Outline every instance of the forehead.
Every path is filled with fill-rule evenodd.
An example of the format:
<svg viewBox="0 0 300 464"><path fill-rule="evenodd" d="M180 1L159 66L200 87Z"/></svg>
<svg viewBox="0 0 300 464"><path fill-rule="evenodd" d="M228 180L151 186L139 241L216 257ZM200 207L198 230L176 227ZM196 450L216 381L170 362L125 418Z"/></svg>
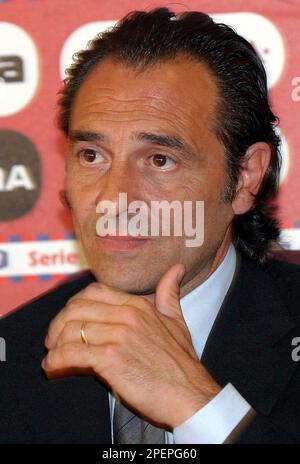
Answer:
<svg viewBox="0 0 300 464"><path fill-rule="evenodd" d="M157 63L141 70L129 64L107 58L94 67L88 75L79 89L74 100L71 115L71 126L89 126L89 130L100 122L108 122L117 123L124 122L131 123L145 121L155 125L156 120L160 126L174 126L183 130L194 129L201 131L214 128L217 103L219 98L215 79L205 64L186 57L177 57L176 59Z"/></svg>

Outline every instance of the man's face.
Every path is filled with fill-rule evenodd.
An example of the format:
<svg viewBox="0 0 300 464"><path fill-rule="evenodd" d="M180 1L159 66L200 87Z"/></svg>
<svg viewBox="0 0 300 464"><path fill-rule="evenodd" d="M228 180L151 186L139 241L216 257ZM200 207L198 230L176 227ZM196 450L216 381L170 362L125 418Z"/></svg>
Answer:
<svg viewBox="0 0 300 464"><path fill-rule="evenodd" d="M104 60L92 70L80 88L73 104L70 125L70 147L68 152L66 182L68 198L71 205L76 233L83 245L88 262L97 279L107 284L129 292L144 293L153 293L161 275L175 263L183 263L186 268L185 283L199 275L206 276L219 249L228 233L233 216L231 205L224 203L221 199L227 181L224 149L215 134L215 125L218 94L216 85L206 66L181 56L175 60L160 63L138 72L134 67L109 59ZM135 200L143 201L150 207L151 201L204 201L205 218L204 225L204 243L199 247L186 247L186 236L148 236L146 240L127 241L98 237L95 227L100 214L96 213L96 205L105 199L118 204L120 192L127 193L127 204Z"/></svg>

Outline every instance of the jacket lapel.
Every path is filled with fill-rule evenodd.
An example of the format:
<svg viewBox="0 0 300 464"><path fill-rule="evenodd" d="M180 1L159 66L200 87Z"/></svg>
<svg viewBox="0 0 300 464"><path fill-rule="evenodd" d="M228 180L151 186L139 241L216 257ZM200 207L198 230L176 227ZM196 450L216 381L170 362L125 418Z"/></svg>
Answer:
<svg viewBox="0 0 300 464"><path fill-rule="evenodd" d="M212 329L203 352L202 361L214 378L223 386L230 382L251 405L256 411L266 415L270 413L286 386L297 364L291 360L291 350L292 331L295 325L289 315L281 294L281 291L265 268L251 261L239 258L235 275L233 282Z"/></svg>

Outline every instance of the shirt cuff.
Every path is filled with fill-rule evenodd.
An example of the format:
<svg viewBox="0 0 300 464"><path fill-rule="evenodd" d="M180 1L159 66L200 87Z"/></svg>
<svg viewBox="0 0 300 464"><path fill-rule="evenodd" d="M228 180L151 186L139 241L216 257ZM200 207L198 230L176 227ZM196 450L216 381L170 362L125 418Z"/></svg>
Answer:
<svg viewBox="0 0 300 464"><path fill-rule="evenodd" d="M251 409L249 404L238 392L232 384L228 383L213 399L191 417L177 427L173 431L175 444L220 444L224 442Z"/></svg>

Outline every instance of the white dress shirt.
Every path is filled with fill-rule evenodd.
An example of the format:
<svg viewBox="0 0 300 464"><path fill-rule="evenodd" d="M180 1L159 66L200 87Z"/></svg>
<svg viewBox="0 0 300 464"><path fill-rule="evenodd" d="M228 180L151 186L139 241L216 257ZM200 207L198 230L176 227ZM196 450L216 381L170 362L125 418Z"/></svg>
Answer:
<svg viewBox="0 0 300 464"><path fill-rule="evenodd" d="M207 404L184 422L174 429L173 433L166 431L165 444L222 444L230 434L250 410L251 407L231 384L229 383ZM195 350L200 360L210 332L232 281L236 265L236 253L233 245L230 245L227 254L216 270L201 284L180 300L183 315L190 333ZM113 439L113 418L115 397L109 392L112 441Z"/></svg>

